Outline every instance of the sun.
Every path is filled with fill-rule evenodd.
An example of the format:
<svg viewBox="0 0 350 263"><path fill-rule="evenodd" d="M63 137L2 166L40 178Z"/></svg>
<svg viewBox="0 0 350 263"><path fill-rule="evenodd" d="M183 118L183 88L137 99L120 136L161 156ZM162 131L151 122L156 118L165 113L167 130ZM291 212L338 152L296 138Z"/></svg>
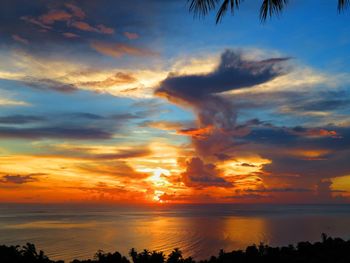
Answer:
<svg viewBox="0 0 350 263"><path fill-rule="evenodd" d="M151 182L152 182L153 185L157 187L165 187L169 185L171 185L170 184L166 178L163 176L170 176L170 172L169 170L157 167L158 168L153 169L153 175L148 178L147 180Z"/></svg>

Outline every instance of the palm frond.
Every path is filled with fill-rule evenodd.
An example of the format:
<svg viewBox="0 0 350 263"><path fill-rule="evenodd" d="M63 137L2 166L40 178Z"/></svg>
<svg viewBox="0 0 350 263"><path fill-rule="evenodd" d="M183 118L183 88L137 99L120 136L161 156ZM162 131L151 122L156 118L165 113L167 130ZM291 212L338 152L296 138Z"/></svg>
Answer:
<svg viewBox="0 0 350 263"><path fill-rule="evenodd" d="M205 16L211 11L216 9L220 5L216 15L216 23L219 23L227 12L229 9L233 14L236 9L238 9L240 5L244 0L187 0L187 2L191 2L189 8L190 12L191 12L196 16ZM288 0L261 0L262 4L260 8L260 20L263 22L269 17L280 14L286 6L288 4ZM338 0L338 12L341 12L345 9L350 5L350 0Z"/></svg>
<svg viewBox="0 0 350 263"><path fill-rule="evenodd" d="M271 17L274 15L279 15L287 4L288 4L288 0L263 0L263 2L260 9L260 17L261 21L265 21L267 18L267 16ZM347 1L349 0L345 0Z"/></svg>
<svg viewBox="0 0 350 263"><path fill-rule="evenodd" d="M350 0L338 0L338 11L339 13L343 11L343 10L349 6L350 2Z"/></svg>
<svg viewBox="0 0 350 263"><path fill-rule="evenodd" d="M216 9L217 5L221 2L222 2L216 16L216 23L219 23L228 10L230 9L232 13L233 13L236 8L237 10L240 4L243 0L188 0L189 3L191 1L189 9L190 13L191 12L196 16L203 16L207 15L210 11Z"/></svg>
<svg viewBox="0 0 350 263"><path fill-rule="evenodd" d="M234 10L239 8L240 4L243 0L224 0L218 12L217 11L216 20L217 25L222 19L224 15L225 15L229 8L232 14L234 13Z"/></svg>
<svg viewBox="0 0 350 263"><path fill-rule="evenodd" d="M190 12L192 12L195 14L193 15L203 16L207 15L211 10L215 9L217 4L220 0L188 0L188 2L191 1L191 3L189 8Z"/></svg>

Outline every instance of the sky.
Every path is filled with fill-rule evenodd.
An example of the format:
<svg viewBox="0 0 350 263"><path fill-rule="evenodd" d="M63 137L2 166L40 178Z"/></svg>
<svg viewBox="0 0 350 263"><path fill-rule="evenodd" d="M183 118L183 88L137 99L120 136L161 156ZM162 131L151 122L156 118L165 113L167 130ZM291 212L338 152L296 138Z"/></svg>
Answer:
<svg viewBox="0 0 350 263"><path fill-rule="evenodd" d="M220 24L215 25L215 12L204 18L195 17L188 11L189 3L185 0L64 0L60 1L46 0L28 1L2 0L0 4L0 202L37 203L64 203L68 202L141 204L176 203L342 203L350 201L350 75L348 70L350 63L349 9L339 15L336 1L323 0L291 1L282 14L261 24L258 14L260 1L245 1L234 15L226 15Z"/></svg>

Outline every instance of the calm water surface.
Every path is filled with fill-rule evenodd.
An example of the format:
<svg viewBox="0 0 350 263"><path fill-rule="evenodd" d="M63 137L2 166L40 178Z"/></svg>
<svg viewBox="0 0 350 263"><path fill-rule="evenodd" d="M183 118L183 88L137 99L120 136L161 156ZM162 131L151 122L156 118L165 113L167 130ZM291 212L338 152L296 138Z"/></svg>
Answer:
<svg viewBox="0 0 350 263"><path fill-rule="evenodd" d="M0 206L0 244L24 244L28 242L34 243L47 254L54 259L63 259L68 261L74 258L92 258L93 254L99 249L106 251L118 251L126 255L130 248L157 250L168 252L177 247L181 249L186 256L190 255L197 259L202 259L217 253L221 249L230 250L242 248L253 243L263 242L273 245L286 245L303 240L315 241L320 239L320 234L324 232L330 235L350 239L350 205L289 205L285 206L269 205L199 205L148 207L82 206L53 205L49 206L39 205L4 205Z"/></svg>

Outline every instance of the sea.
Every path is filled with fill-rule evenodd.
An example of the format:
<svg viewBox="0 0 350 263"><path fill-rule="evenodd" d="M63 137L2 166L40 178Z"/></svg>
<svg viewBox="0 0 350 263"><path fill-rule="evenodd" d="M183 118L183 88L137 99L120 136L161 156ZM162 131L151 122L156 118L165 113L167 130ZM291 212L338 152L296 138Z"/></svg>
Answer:
<svg viewBox="0 0 350 263"><path fill-rule="evenodd" d="M61 259L69 262L74 259L90 259L99 250L110 252L118 251L126 256L132 247L141 252L144 249L169 252L178 247L185 256L190 256L198 260L208 258L212 255L217 255L220 249L227 251L242 249L249 245L262 243L274 246L295 245L299 241L316 241L321 240L321 234L325 233L330 236L350 239L350 205L274 205L220 204L192 205L165 205L143 206L55 204L56 205L13 204L0 204L0 244L13 245L23 245L28 242L36 244L37 249L42 250L52 259Z"/></svg>

